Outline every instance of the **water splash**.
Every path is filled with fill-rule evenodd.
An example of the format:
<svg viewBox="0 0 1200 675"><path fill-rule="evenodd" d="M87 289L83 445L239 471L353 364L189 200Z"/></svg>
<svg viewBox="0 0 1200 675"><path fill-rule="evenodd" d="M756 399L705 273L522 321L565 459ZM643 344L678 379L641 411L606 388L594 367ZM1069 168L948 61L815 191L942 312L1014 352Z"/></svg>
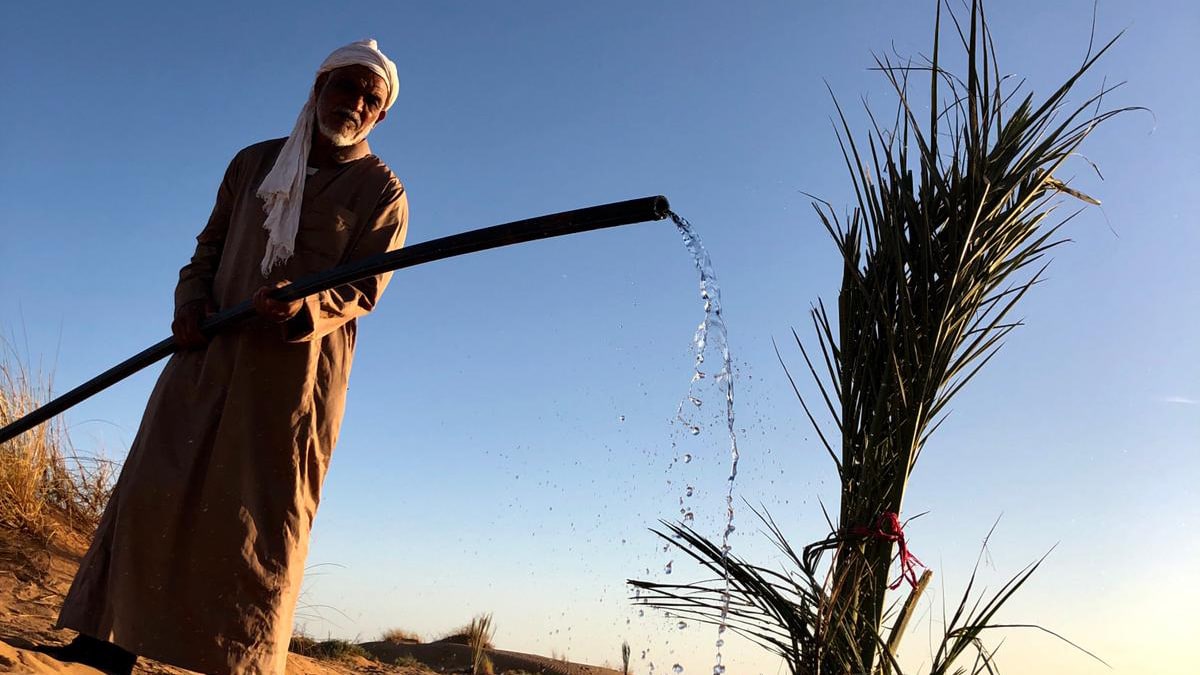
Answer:
<svg viewBox="0 0 1200 675"><path fill-rule="evenodd" d="M724 320L719 289L709 254L688 221L674 212L667 212L683 238L686 247L692 255L700 277L700 296L704 303L704 319L698 327L693 338L694 367L693 383L705 379L706 375L701 369L705 362L705 352L711 343L719 349L722 366L713 379L725 395L725 414L730 453L730 471L727 479L726 504L726 521L721 544L723 563L730 550L729 537L735 531L734 524L733 491L738 469L739 453L734 421L734 395L732 361L728 343L727 329ZM724 645L722 637L726 630L730 595L730 579L726 568L718 634L716 660L713 674L720 675L724 672L721 649ZM686 422L683 415L683 400L676 415L688 428L692 436L700 433L698 428ZM696 407L701 405L700 399L690 395L686 400Z"/></svg>

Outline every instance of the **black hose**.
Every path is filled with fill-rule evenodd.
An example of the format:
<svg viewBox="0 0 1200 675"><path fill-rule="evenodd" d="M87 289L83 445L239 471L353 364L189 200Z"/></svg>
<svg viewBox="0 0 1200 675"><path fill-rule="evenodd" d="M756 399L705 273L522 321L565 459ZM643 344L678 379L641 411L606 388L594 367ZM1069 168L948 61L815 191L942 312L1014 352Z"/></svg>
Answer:
<svg viewBox="0 0 1200 675"><path fill-rule="evenodd" d="M668 215L669 203L664 196L655 196L586 208L527 219L448 236L370 257L306 277L272 292L270 297L282 301L291 301L382 273L483 250L547 238L611 227L663 219ZM44 422L108 387L175 352L177 348L173 336L161 341L0 429L0 444ZM256 314L249 300L212 315L201 325L201 332L210 337Z"/></svg>

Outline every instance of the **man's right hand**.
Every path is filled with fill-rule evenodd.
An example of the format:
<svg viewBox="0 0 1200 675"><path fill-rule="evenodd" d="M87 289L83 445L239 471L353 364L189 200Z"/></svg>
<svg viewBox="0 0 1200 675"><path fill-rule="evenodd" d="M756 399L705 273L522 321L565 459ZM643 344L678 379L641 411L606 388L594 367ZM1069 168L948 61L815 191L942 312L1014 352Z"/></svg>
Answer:
<svg viewBox="0 0 1200 675"><path fill-rule="evenodd" d="M205 346L209 340L200 330L201 323L209 316L216 312L216 308L210 300L200 299L187 303L177 309L171 327L176 344L185 349L195 349Z"/></svg>

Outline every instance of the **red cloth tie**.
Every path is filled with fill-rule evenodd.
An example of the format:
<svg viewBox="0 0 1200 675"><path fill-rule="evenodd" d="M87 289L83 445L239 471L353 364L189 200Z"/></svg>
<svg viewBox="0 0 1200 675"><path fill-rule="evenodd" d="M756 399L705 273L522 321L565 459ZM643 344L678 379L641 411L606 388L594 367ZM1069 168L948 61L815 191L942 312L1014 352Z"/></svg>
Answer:
<svg viewBox="0 0 1200 675"><path fill-rule="evenodd" d="M889 589L896 590L906 579L914 589L918 583L916 572L916 566L927 567L908 550L904 533L897 513L888 511L881 514L874 528L864 527L855 527L850 530L851 535L880 539L898 544L901 576L889 585Z"/></svg>

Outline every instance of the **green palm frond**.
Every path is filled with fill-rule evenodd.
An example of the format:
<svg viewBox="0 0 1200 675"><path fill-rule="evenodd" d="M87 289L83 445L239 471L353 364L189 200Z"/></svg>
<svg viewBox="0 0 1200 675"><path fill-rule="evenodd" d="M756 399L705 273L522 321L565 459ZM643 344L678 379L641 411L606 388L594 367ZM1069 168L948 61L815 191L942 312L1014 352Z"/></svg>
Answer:
<svg viewBox="0 0 1200 675"><path fill-rule="evenodd" d="M813 205L844 259L836 326L821 302L811 312L826 372L820 375L803 343L800 352L842 437L840 448L826 447L836 457L842 488L839 524L842 532L868 526L883 514L901 512L906 485L927 438L939 425L949 402L995 355L1006 335L1022 323L1012 318L1013 310L1046 270L1045 253L1062 242L1057 231L1073 215L1053 222L1061 193L1094 201L1053 177L1098 125L1123 110L1093 111L1111 86L1071 108L1065 103L1075 84L1116 41L1106 43L1045 100L1035 105L1033 95L1007 91L995 63L995 50L980 3L972 2L969 23L950 15L968 61L967 81L947 73L940 64L941 7L931 59L918 67L877 56L876 65L898 95L897 125L885 131L871 115L872 129L864 141L856 140L840 105L838 140L850 173L858 206L844 220L824 201ZM856 650L874 664L893 549L891 541L869 539L843 548L834 561L833 578L846 585L834 613L855 623ZM914 72L928 75L929 115L923 121L913 108L909 78Z"/></svg>
<svg viewBox="0 0 1200 675"><path fill-rule="evenodd" d="M824 588L815 575L820 556L802 556L792 549L768 515L754 511L769 529L772 540L784 555L791 571L781 572L758 566L723 551L721 545L705 537L686 525L663 522L666 532L654 530L664 540L672 543L713 574L713 578L690 584L670 584L631 580L630 584L638 590L633 602L662 609L673 615L715 625L721 625L782 657L793 672L804 672L812 663L824 638L819 610L824 604Z"/></svg>
<svg viewBox="0 0 1200 675"><path fill-rule="evenodd" d="M720 622L784 657L793 673L899 672L892 649L899 635L881 639L895 543L887 538L861 535L887 514L901 514L906 486L926 441L944 420L950 401L996 354L1006 336L1022 323L1013 310L1046 271L1048 252L1063 242L1059 229L1079 212L1058 216L1064 197L1099 203L1057 177L1096 126L1129 109L1101 110L1102 101L1115 87L1105 86L1075 105L1067 101L1080 81L1120 36L1089 53L1057 89L1041 101L1001 74L981 1L972 0L966 21L949 11L950 26L943 26L939 1L931 57L918 63L877 55L875 65L898 97L892 125L884 128L868 109L870 132L857 138L835 96L837 139L852 182L856 205L841 218L830 203L814 198L813 206L842 258L842 279L835 313L819 300L809 313L818 340L813 350L792 331L805 366L817 385L819 400L807 401L784 365L806 415L834 463L841 481L840 508L831 535L796 554L767 515L760 515L791 570L775 573L732 556L688 527L667 525L672 535L660 534L718 576L713 581L675 586L633 581L646 594L639 601L680 614ZM1039 561L1017 575L993 596L971 600L974 577L948 627L933 673L994 672L994 658L979 639L994 624L997 611L1038 567ZM966 55L965 79L942 67L943 32L951 35ZM973 651L977 662L970 668L953 665ZM729 585L729 616L724 616L726 578ZM818 421L827 413L837 434ZM927 91L914 91L917 80L927 82Z"/></svg>

